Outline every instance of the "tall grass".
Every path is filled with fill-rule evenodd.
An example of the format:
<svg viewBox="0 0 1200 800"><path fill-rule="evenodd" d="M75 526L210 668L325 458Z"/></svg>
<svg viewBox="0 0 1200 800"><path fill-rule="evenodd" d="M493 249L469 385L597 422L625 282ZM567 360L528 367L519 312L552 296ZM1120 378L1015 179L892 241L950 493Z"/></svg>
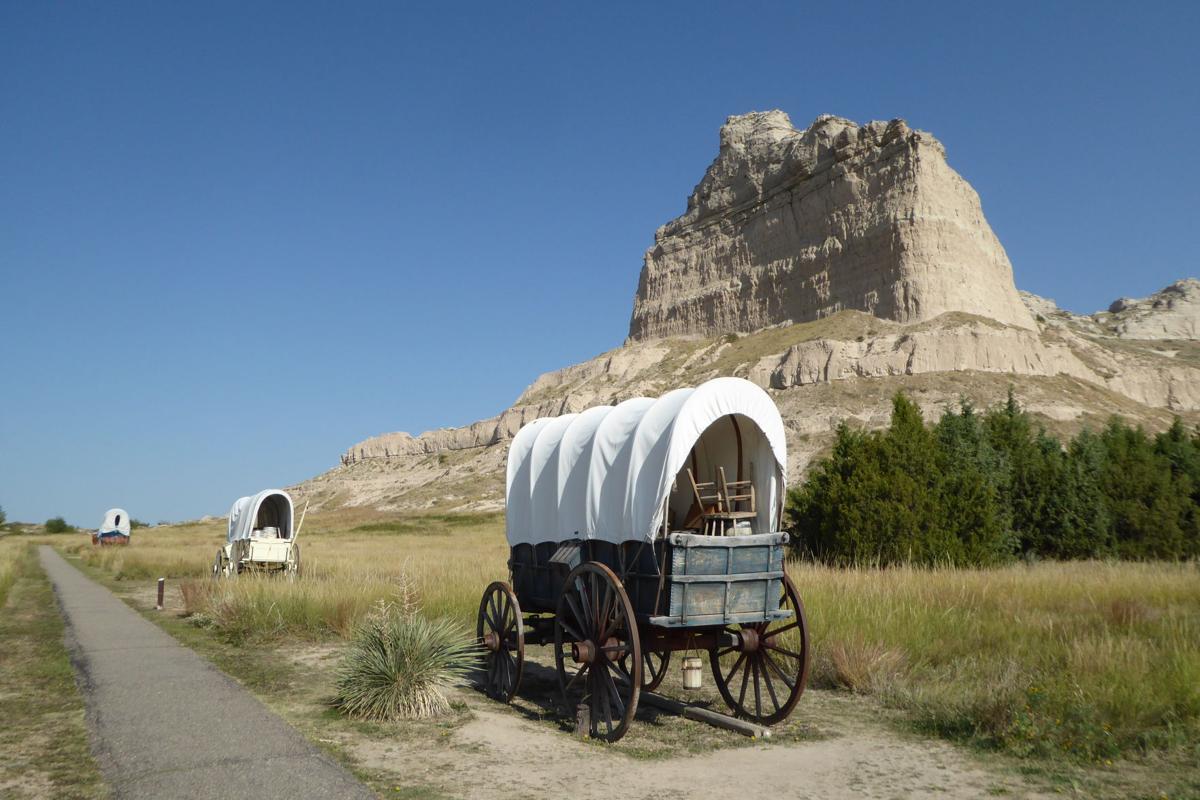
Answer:
<svg viewBox="0 0 1200 800"><path fill-rule="evenodd" d="M1195 565L1073 562L989 569L840 569L794 564L791 570L808 607L814 633L814 684L874 693L888 703L911 711L920 726L952 738L966 739L1022 753L1066 752L1091 760L1106 760L1123 752L1194 746L1200 741L1200 574Z"/></svg>
<svg viewBox="0 0 1200 800"><path fill-rule="evenodd" d="M18 540L6 538L0 538L0 608L4 607L9 591L16 580L21 570L23 560L31 557L26 544Z"/></svg>
<svg viewBox="0 0 1200 800"><path fill-rule="evenodd" d="M1200 570L1196 565L1087 562L1021 564L992 569L914 568L833 568L797 562L788 566L808 610L814 649L813 685L869 694L909 713L918 726L939 735L1023 754L1070 754L1081 759L1104 760L1125 753L1200 748ZM500 517L393 517L353 512L315 517L301 537L306 575L296 582L250 577L219 583L203 578L223 537L221 526L141 531L128 548L84 549L85 558L113 574L138 580L175 575L195 576L180 585L188 609L229 639L348 639L376 602L393 601L409 587L426 615L472 628L482 588L506 574L507 549Z"/></svg>

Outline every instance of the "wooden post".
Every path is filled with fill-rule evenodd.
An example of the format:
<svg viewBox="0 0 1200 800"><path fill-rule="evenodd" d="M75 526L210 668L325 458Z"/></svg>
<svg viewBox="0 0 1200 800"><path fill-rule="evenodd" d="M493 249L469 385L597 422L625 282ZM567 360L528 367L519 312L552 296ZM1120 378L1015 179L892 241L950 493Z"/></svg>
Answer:
<svg viewBox="0 0 1200 800"><path fill-rule="evenodd" d="M160 611L164 609L164 596L165 578L160 577L157 582L157 599L156 610Z"/></svg>
<svg viewBox="0 0 1200 800"><path fill-rule="evenodd" d="M581 703L577 706L576 713L576 724L574 733L577 737L587 739L590 735L590 706L585 703Z"/></svg>

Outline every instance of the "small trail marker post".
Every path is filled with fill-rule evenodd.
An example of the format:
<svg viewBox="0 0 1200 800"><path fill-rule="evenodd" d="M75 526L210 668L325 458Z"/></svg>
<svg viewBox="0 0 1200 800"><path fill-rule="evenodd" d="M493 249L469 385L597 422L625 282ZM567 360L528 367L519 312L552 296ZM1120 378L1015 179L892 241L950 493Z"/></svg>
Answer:
<svg viewBox="0 0 1200 800"><path fill-rule="evenodd" d="M590 737L591 718L589 705L585 703L579 703L576 709L576 715L574 736L581 738L586 738Z"/></svg>
<svg viewBox="0 0 1200 800"><path fill-rule="evenodd" d="M157 582L157 597L156 610L161 611L164 609L164 598L165 578L160 577Z"/></svg>

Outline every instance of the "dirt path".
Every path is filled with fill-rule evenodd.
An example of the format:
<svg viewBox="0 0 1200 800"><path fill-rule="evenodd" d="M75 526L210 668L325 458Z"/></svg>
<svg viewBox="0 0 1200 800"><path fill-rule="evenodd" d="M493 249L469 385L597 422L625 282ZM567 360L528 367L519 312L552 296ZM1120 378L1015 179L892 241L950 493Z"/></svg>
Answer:
<svg viewBox="0 0 1200 800"><path fill-rule="evenodd" d="M276 798L294 800L305 798L374 798L374 794L241 687L202 658L132 610L108 590L87 578L49 547L40 547L40 560L52 582L66 621L68 643L83 689L98 760L116 798Z"/></svg>
<svg viewBox="0 0 1200 800"><path fill-rule="evenodd" d="M484 698L467 688L454 698L470 706L471 720L431 747L418 742L351 737L340 742L363 766L387 771L424 785L440 788L447 796L481 800L565 796L580 800L719 797L740 798L878 798L923 797L970 798L995 796L1038 797L1043 795L1012 772L950 744L896 732L854 698L838 698L828 692L809 692L796 714L808 716L820 730L818 740L795 743L749 743L694 755L637 758L596 743L580 742L568 734ZM672 717L660 717L649 725L701 725ZM713 735L712 729L702 728L697 735Z"/></svg>

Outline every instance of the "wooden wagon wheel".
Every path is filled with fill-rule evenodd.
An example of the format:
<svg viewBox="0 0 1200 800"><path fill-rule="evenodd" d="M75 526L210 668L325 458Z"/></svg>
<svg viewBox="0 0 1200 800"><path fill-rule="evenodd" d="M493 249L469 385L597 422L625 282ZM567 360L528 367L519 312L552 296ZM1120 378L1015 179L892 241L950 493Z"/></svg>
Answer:
<svg viewBox="0 0 1200 800"><path fill-rule="evenodd" d="M220 548L217 552L213 565L212 570L213 577L218 579L224 576L226 569L224 549Z"/></svg>
<svg viewBox="0 0 1200 800"><path fill-rule="evenodd" d="M809 637L804 609L796 589L790 578L785 575L779 607L794 612L790 617L776 621L727 627L738 639L739 645L709 651L709 659L716 684L727 705L738 715L764 725L774 724L788 717L802 694L808 678L810 656ZM736 653L736 657L729 667L721 665L721 658Z"/></svg>
<svg viewBox="0 0 1200 800"><path fill-rule="evenodd" d="M560 687L567 712L573 714L579 705L586 704L590 713L590 736L611 742L621 738L634 718L641 688L643 663L638 632L632 606L619 579L607 566L594 562L588 562L577 567L568 575L558 599L555 620L555 656Z"/></svg>
<svg viewBox="0 0 1200 800"><path fill-rule="evenodd" d="M510 586L504 582L498 581L490 584L483 594L477 618L477 640L485 654L485 690L488 695L504 702L510 702L518 690L523 672L524 650L524 633L522 616L516 596Z"/></svg>
<svg viewBox="0 0 1200 800"><path fill-rule="evenodd" d="M658 651L650 650L642 650L642 675L641 692L651 692L658 688L667 675L667 670L671 657L671 650ZM627 653L620 661L620 667L624 672L629 673L629 657Z"/></svg>

